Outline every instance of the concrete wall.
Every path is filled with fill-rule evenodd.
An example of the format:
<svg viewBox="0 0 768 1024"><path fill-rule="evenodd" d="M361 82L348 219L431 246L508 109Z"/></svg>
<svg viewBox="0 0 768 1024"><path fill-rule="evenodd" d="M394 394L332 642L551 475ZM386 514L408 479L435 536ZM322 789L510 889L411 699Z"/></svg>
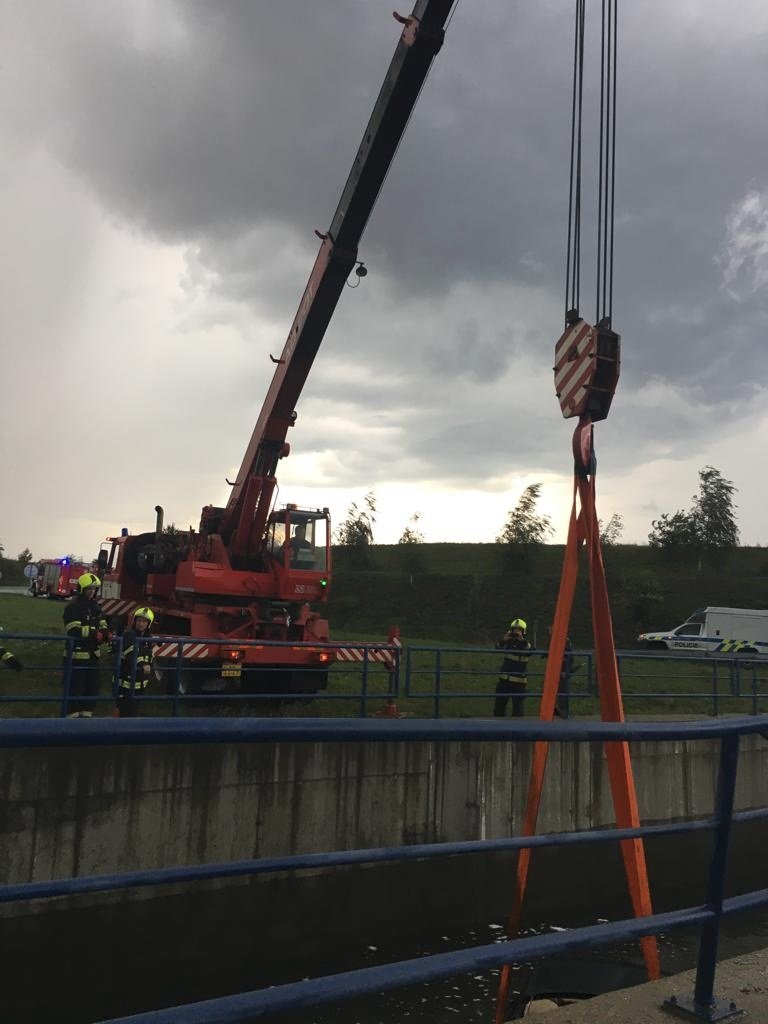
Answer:
<svg viewBox="0 0 768 1024"><path fill-rule="evenodd" d="M315 851L507 836L520 831L529 770L530 746L519 744L309 744L31 749L0 752L0 882L5 883ZM715 743L639 743L632 748L641 817L649 823L705 815L712 812L717 762ZM551 747L539 832L601 827L614 822L605 762L599 745L564 744ZM758 736L743 740L736 803L741 810L762 805L768 769L768 743Z"/></svg>
<svg viewBox="0 0 768 1024"><path fill-rule="evenodd" d="M313 851L505 836L519 832L528 781L530 746L519 744L376 744L133 747L0 751L0 882L6 883ZM50 1019L65 1004L73 1024L308 975L358 965L361 945L420 933L435 936L483 921L502 921L510 906L515 854L478 855L90 895L0 906L0 943L4 960L4 1011L7 1019ZM618 843L535 851L526 904L531 921L567 925L630 914ZM718 748L712 743L644 743L632 748L639 802L646 823L712 813ZM566 744L551 749L539 831L598 827L614 823L602 750L598 746ZM647 852L655 909L663 910L703 901L711 839L707 833L649 841ZM768 828L756 823L739 827L732 842L729 894L768 885ZM736 801L741 810L763 805L768 761L768 743L757 736L743 741ZM131 969L127 972L119 951L130 950ZM40 984L40 964L45 964L45 985Z"/></svg>

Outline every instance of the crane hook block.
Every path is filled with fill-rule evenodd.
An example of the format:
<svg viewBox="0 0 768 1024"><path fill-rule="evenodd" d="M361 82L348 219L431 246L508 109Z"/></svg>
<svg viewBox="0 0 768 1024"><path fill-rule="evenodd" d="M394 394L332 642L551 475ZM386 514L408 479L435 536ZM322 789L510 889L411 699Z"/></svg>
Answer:
<svg viewBox="0 0 768 1024"><path fill-rule="evenodd" d="M620 369L620 336L612 331L607 321L600 321L595 327L581 319L568 324L556 344L554 369L555 389L564 419L588 414L593 422L607 417L618 381Z"/></svg>

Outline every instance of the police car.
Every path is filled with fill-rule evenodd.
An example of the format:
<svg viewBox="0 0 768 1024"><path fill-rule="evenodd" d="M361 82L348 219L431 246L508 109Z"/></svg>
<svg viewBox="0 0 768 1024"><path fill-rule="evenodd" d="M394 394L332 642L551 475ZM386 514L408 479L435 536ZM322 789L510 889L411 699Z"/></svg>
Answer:
<svg viewBox="0 0 768 1024"><path fill-rule="evenodd" d="M707 607L698 609L690 615L686 622L672 630L639 634L638 641L645 644L648 649L664 649L693 654L753 655L758 654L768 655L768 610Z"/></svg>

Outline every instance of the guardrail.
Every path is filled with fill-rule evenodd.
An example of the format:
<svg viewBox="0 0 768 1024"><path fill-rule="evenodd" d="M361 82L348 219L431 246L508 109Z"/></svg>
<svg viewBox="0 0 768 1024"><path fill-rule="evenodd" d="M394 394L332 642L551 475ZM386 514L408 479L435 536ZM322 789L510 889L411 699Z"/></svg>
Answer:
<svg viewBox="0 0 768 1024"><path fill-rule="evenodd" d="M273 650L279 662L282 647L294 652L328 652L331 658L330 685L325 689L328 665L272 667L269 685L249 674L244 687L221 674L211 673L211 649L233 646L234 642L211 638L155 637L138 641L130 666L135 711L164 705L174 717L211 704L263 708L273 702L326 702L325 706L341 706L343 713L361 717L393 707L401 697L409 701L409 713L439 718L452 713L490 715L502 650L465 646L433 646L367 642L305 643L269 641L238 641L234 646ZM768 708L768 659L752 656L618 651L617 658L626 704L651 700L690 701L704 713L720 714L723 700L732 700L729 710L746 707L753 716ZM26 671L18 677L3 671L0 704L51 706L63 717L72 712L73 641L61 634L3 633L4 642L52 644L64 657L46 665L30 662L22 649ZM574 650L568 654L571 669L561 684L559 701L565 717L595 708L585 703L596 699L598 686L592 650ZM105 692L76 697L80 704L94 710L101 705L115 706L119 690L122 637L116 637L112 652L102 657L100 666L89 669L97 680L108 671L112 682ZM528 660L528 689L523 699L529 714L538 709L547 650L534 650ZM164 666L147 690L135 689L140 651L149 643ZM45 687L37 692L12 692L11 680L45 678ZM291 678L296 667L304 674L301 682ZM202 650L207 660L195 661Z"/></svg>
<svg viewBox="0 0 768 1024"><path fill-rule="evenodd" d="M54 679L44 692L12 693L7 685L0 689L0 704L38 704L56 706L61 718L80 713L81 706L92 714L99 705L109 704L116 710L120 691L130 693L133 714L139 712L143 704L165 704L174 718L189 708L224 703L233 705L320 701L354 702L358 716L367 716L371 702L393 702L399 690L400 643L350 642L292 642L160 636L136 638L130 658L129 678L124 680L123 636L116 636L108 652L93 663L77 663L73 639L62 635L3 632L3 641L13 645L14 641L52 644L62 652L62 660L53 664L30 663L24 651L24 668L18 677ZM213 664L222 660L222 647L274 652L273 660L284 664L270 664L264 677L247 665L237 679L230 678L231 668ZM145 691L141 679L139 658L150 648L156 654L150 684ZM333 692L326 692L327 674L332 666L335 684ZM101 692L102 677L108 670L111 680L106 695ZM73 689L73 674L79 673L77 689ZM14 676L3 673L3 683ZM205 652L204 660L195 656Z"/></svg>
<svg viewBox="0 0 768 1024"><path fill-rule="evenodd" d="M768 819L768 808L734 814L733 805L741 737L764 732L766 726L761 718L742 718L725 722L657 723L605 723L486 720L389 722L322 719L231 719L96 721L86 730L70 721L24 719L0 721L0 748L157 744L321 742L531 742L539 740L554 742L673 740L720 740L717 792L713 816L702 820L628 829L609 829L502 839L326 853L170 869L0 887L0 901L8 902L149 885L357 863L443 856L539 846L563 846L707 830L715 837L707 889L702 904L652 916L589 926L567 932L528 937L385 965L114 1019L108 1024L178 1024L239 1022L295 1008L320 1005L426 981L580 949L593 948L687 926L701 926L695 993L670 1000L670 1009L704 1021L718 1020L714 988L720 921L726 916L768 906L768 888L725 899L724 882L732 823Z"/></svg>
<svg viewBox="0 0 768 1024"><path fill-rule="evenodd" d="M768 698L768 659L716 654L696 655L623 650L616 653L625 701L660 699L688 700L711 705L711 714L718 715L723 698L734 698L749 704L750 714L758 714L760 698ZM499 658L505 654L500 649L454 646L405 645L403 649L404 697L431 705L432 717L440 718L444 705L459 699L492 701L495 696L494 686L499 670ZM569 669L561 679L558 701L566 718L582 703L597 697L598 688L593 651L573 650L567 653ZM538 708L547 654L545 648L530 651L527 668L527 690L523 697L525 704ZM696 689L666 688L658 684L665 678L657 671L648 671L648 666L673 665L676 684L695 683ZM648 682L653 684L651 689L639 688Z"/></svg>

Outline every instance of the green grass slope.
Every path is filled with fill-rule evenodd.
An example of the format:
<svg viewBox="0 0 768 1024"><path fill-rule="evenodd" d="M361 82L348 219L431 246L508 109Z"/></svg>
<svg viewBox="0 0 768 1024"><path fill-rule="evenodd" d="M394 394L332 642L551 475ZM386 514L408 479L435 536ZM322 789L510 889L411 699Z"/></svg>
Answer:
<svg viewBox="0 0 768 1024"><path fill-rule="evenodd" d="M503 550L496 544L427 544L410 546L374 546L371 551L371 569L346 568L344 552L336 551L333 586L329 602L329 617L335 637L354 630L384 637L388 625L398 624L404 637L428 636L444 642L483 644L496 640L512 616L526 618L540 645L546 638L546 628L552 618L557 597L564 547L549 544L536 552L529 567L505 563ZM617 646L632 647L640 631L668 628L683 622L694 609L708 605L768 608L768 550L760 548L739 548L721 562L699 564L694 556L679 561L657 550L642 546L615 546L604 552ZM576 646L591 647L591 610L584 560L573 611L571 635Z"/></svg>

